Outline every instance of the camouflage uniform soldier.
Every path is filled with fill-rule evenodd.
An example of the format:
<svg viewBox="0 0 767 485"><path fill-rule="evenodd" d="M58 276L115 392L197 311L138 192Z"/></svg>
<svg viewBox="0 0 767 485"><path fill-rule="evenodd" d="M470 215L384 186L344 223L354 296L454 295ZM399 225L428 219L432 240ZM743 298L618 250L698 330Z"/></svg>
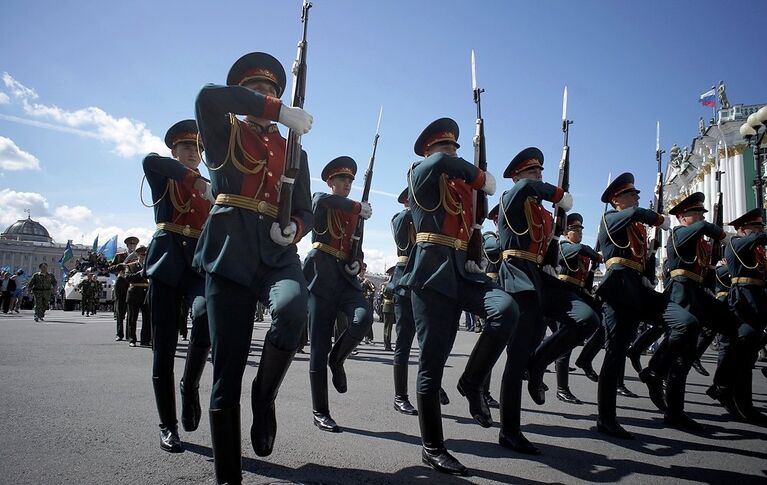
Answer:
<svg viewBox="0 0 767 485"><path fill-rule="evenodd" d="M89 272L86 279L82 281L77 285L77 289L81 292L81 314L85 316L89 316L94 313L93 309L94 303L95 282L92 277L93 273Z"/></svg>
<svg viewBox="0 0 767 485"><path fill-rule="evenodd" d="M41 263L39 266L40 271L34 274L30 280L27 287L32 293L34 297L34 320L37 322L44 319L46 309L48 309L51 297L57 286L57 282L53 274L48 273L48 267L46 263Z"/></svg>

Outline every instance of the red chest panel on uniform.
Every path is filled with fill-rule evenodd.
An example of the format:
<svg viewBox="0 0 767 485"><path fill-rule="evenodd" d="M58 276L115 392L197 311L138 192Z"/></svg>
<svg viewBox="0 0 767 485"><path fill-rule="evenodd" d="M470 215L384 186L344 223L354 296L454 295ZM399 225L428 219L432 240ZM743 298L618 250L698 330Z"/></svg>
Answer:
<svg viewBox="0 0 767 485"><path fill-rule="evenodd" d="M709 265L711 257L711 244L701 237L698 241L696 249L696 262L694 272L698 274L703 275L707 272Z"/></svg>
<svg viewBox="0 0 767 485"><path fill-rule="evenodd" d="M347 253L351 250L351 239L356 229L359 216L358 214L348 213L332 208L329 212L334 229L333 233L340 236L339 238L331 237L330 245L334 248Z"/></svg>
<svg viewBox="0 0 767 485"><path fill-rule="evenodd" d="M629 243L631 251L630 260L641 263L645 263L647 252L647 234L645 225L639 222L632 222L628 228Z"/></svg>
<svg viewBox="0 0 767 485"><path fill-rule="evenodd" d="M242 149L252 160L265 162L262 168L255 173L243 173L243 180L240 195L265 201L275 205L278 203L280 177L284 174L286 141L277 131L270 132L257 132L246 123L238 120ZM241 163L249 170L253 170L259 165L248 159L243 152Z"/></svg>
<svg viewBox="0 0 767 485"><path fill-rule="evenodd" d="M590 258L579 254L578 259L578 264L577 271L571 276L582 282L585 282L587 276L590 263Z"/></svg>
<svg viewBox="0 0 767 485"><path fill-rule="evenodd" d="M200 195L198 191L193 188L193 181L186 177L185 179L170 186L175 189L172 195L175 199L172 222L184 226L188 225L190 228L200 230L207 218L211 208L211 203Z"/></svg>
<svg viewBox="0 0 767 485"><path fill-rule="evenodd" d="M553 228L554 220L552 214L541 205L535 197L528 197L525 202L526 206L525 212L528 219L529 236L531 240L530 245L527 250L532 253L542 256L544 256L548 248L549 242L553 232Z"/></svg>
<svg viewBox="0 0 767 485"><path fill-rule="evenodd" d="M464 241L468 241L469 237L469 233L473 225L473 190L471 186L462 180L458 179L448 179L444 185L446 189L445 206L445 215L442 227L442 234Z"/></svg>

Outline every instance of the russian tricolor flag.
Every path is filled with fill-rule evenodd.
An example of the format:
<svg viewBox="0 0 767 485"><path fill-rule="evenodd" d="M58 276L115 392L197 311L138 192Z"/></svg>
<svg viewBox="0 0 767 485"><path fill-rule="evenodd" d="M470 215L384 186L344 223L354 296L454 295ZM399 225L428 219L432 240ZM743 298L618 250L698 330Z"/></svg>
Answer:
<svg viewBox="0 0 767 485"><path fill-rule="evenodd" d="M716 107L716 93L714 88L702 94L699 99L700 103L704 106L709 107Z"/></svg>

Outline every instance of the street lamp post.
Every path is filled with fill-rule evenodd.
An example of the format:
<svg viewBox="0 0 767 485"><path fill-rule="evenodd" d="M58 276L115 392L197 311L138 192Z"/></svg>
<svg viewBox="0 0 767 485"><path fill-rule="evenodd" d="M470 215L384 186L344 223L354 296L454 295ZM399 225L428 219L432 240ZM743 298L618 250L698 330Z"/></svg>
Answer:
<svg viewBox="0 0 767 485"><path fill-rule="evenodd" d="M754 157L755 175L753 186L756 198L756 203L757 207L762 213L763 220L765 219L764 198L763 157L765 151L761 147L767 132L767 106L764 106L748 117L746 122L740 128L740 133L751 148Z"/></svg>

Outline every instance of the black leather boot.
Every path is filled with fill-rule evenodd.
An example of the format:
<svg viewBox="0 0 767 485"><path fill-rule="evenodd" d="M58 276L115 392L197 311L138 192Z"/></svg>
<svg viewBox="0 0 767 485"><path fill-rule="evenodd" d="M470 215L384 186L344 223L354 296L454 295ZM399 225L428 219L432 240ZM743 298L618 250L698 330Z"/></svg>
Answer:
<svg viewBox="0 0 767 485"><path fill-rule="evenodd" d="M282 351L273 346L268 339L265 339L258 370L257 377L253 380L251 398L253 417L253 423L251 429L251 439L256 455L262 457L270 455L273 448L277 425L275 411L275 401L280 386L291 364L296 351Z"/></svg>
<svg viewBox="0 0 767 485"><path fill-rule="evenodd" d="M178 453L183 451L178 432L175 403L175 391L172 374L170 378L166 381L154 376L152 378L158 414L160 419L160 445L162 450L174 453Z"/></svg>
<svg viewBox="0 0 767 485"><path fill-rule="evenodd" d="M408 384L407 380L408 376L408 370L407 365L395 365L393 367L393 375L395 392L394 405L394 409L402 414L411 415L416 415L419 414L409 401L407 392Z"/></svg>
<svg viewBox="0 0 767 485"><path fill-rule="evenodd" d="M639 374L640 380L647 385L649 396L654 405L661 411L665 412L667 408L663 387L663 382L661 378L654 373L649 367L642 370Z"/></svg>
<svg viewBox="0 0 767 485"><path fill-rule="evenodd" d="M180 384L180 391L182 408L181 417L181 421L183 429L188 432L195 431L198 427L201 416L201 407L199 397L199 382L206 363L210 347L202 347L191 345L188 348L184 371Z"/></svg>
<svg viewBox="0 0 767 485"><path fill-rule="evenodd" d="M338 393L343 393L347 392L347 379L343 365L346 359L361 341L350 336L348 331L345 331L335 343L329 355L328 364L332 374L332 382Z"/></svg>
<svg viewBox="0 0 767 485"><path fill-rule="evenodd" d="M600 381L597 389L598 410L597 431L604 434L622 439L633 439L633 436L618 423L616 417L617 383L608 382Z"/></svg>
<svg viewBox="0 0 767 485"><path fill-rule="evenodd" d="M485 331L479 337L471 353L465 369L458 382L457 387L459 393L468 399L470 413L475 421L483 427L491 427L493 422L490 409L484 395L484 384L489 374L505 347L506 342Z"/></svg>
<svg viewBox="0 0 767 485"><path fill-rule="evenodd" d="M632 366L637 373L641 372L643 368L641 364L641 356L656 340L662 336L664 331L662 327L658 326L650 326L644 330L641 334L639 334L629 347L627 354Z"/></svg>
<svg viewBox="0 0 767 485"><path fill-rule="evenodd" d="M494 408L499 409L500 405L498 401L492 397L490 391L490 387L492 372L488 374L488 375L483 386L483 394L489 408Z"/></svg>
<svg viewBox="0 0 767 485"><path fill-rule="evenodd" d="M664 416L664 424L675 428L694 432L703 430L703 426L688 416L684 411L684 402L686 382L687 375L690 368L689 359L683 358L679 358L673 365L669 373L667 384L665 401L667 406Z"/></svg>
<svg viewBox="0 0 767 485"><path fill-rule="evenodd" d="M241 462L240 412L239 405L233 408L225 409L211 409L209 413L211 428L211 436L216 480L217 484L238 484L242 483Z"/></svg>
<svg viewBox="0 0 767 485"><path fill-rule="evenodd" d="M521 382L517 383L506 382L507 372L504 372L504 378L501 385L501 399L500 404L501 430L499 433L499 444L504 447L523 454L536 455L540 454L540 450L529 441L523 434L520 429L521 397Z"/></svg>
<svg viewBox="0 0 767 485"><path fill-rule="evenodd" d="M323 369L320 371L310 371L310 382L313 411L313 424L323 431L334 432L340 432L340 429L329 413L327 377L327 371Z"/></svg>
<svg viewBox="0 0 767 485"><path fill-rule="evenodd" d="M417 393L418 416L423 445L422 452L422 462L440 472L457 475L466 475L467 469L445 449L444 443L440 403L438 393L427 394Z"/></svg>

